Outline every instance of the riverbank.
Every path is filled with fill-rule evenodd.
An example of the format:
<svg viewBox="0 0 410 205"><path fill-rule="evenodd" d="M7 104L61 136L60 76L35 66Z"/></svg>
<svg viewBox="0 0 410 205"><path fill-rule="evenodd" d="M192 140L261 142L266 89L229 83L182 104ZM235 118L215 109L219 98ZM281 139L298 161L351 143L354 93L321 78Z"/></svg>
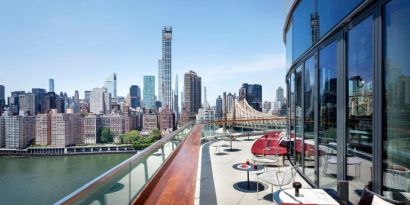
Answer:
<svg viewBox="0 0 410 205"><path fill-rule="evenodd" d="M112 154L131 153L135 153L137 152L132 145L94 145L90 146L84 146L62 147L31 147L24 149L3 149L5 148L0 149L0 156L54 156L77 155L84 155L107 154Z"/></svg>

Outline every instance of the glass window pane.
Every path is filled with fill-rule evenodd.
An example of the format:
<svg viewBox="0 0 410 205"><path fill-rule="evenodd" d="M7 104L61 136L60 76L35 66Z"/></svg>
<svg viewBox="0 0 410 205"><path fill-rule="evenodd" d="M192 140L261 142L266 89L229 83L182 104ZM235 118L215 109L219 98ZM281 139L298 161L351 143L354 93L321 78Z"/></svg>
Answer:
<svg viewBox="0 0 410 205"><path fill-rule="evenodd" d="M409 39L410 33L410 26L409 22L410 16L410 1L406 0L393 0L384 6L383 27L384 36L383 43L384 53L383 51L384 73L384 125L383 144L384 162L383 187L385 196L399 200L404 200L403 195L409 195L410 189L410 57L409 59L410 43Z"/></svg>
<svg viewBox="0 0 410 205"><path fill-rule="evenodd" d="M289 83L290 91L290 118L290 137L294 139L292 140L295 141L295 102L295 75L293 72L290 77L290 85ZM294 147L291 147L290 154L290 156L294 159L295 156Z"/></svg>
<svg viewBox="0 0 410 205"><path fill-rule="evenodd" d="M315 160L314 156L315 152L315 145L314 138L315 134L314 129L314 96L315 74L315 57L313 56L305 62L304 75L304 139L304 149L305 147L304 154L305 152L304 171L305 175L313 181L315 181L314 172L315 164Z"/></svg>
<svg viewBox="0 0 410 205"><path fill-rule="evenodd" d="M293 44L292 53L293 51L292 59L294 60L296 59L309 48L312 44L311 20L311 14L314 13L314 0L302 0L298 5L294 12L292 17L293 21L293 37L292 46Z"/></svg>
<svg viewBox="0 0 410 205"><path fill-rule="evenodd" d="M337 162L336 157L337 153L336 150L337 140L336 136L337 98L337 46L335 41L330 44L319 52L319 130L319 134L320 166L319 183L320 187L337 188Z"/></svg>
<svg viewBox="0 0 410 205"><path fill-rule="evenodd" d="M301 166L302 162L301 153L303 152L302 139L302 119L303 121L302 114L302 101L303 89L303 85L302 76L303 78L302 66L300 66L296 69L295 76L295 125L295 129L296 139L295 143L296 159L296 165Z"/></svg>
<svg viewBox="0 0 410 205"><path fill-rule="evenodd" d="M347 78L348 82L347 97L347 171L347 179L351 181L349 184L350 195L349 193L350 201L357 203L360 197L354 190L360 190L372 180L372 128L373 102L373 38L373 16L370 16L357 25L348 32L347 55Z"/></svg>
<svg viewBox="0 0 410 205"><path fill-rule="evenodd" d="M318 12L319 17L317 18L320 22L319 24L320 36L322 36L332 29L335 25L341 21L344 17L360 4L364 0L345 0L341 1L327 0L317 0Z"/></svg>
<svg viewBox="0 0 410 205"><path fill-rule="evenodd" d="M292 33L292 24L291 21L288 30L286 34L286 68L289 69L290 69L291 66L293 61L292 60Z"/></svg>

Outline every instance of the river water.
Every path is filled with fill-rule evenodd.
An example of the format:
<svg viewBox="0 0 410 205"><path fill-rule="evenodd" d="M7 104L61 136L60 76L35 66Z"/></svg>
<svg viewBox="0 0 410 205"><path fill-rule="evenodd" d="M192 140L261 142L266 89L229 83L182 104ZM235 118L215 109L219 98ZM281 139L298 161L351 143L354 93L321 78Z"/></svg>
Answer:
<svg viewBox="0 0 410 205"><path fill-rule="evenodd" d="M66 156L34 157L24 157L18 158L4 157L0 157L0 204L52 204L116 165L133 155L131 154L104 154L102 155L88 155Z"/></svg>

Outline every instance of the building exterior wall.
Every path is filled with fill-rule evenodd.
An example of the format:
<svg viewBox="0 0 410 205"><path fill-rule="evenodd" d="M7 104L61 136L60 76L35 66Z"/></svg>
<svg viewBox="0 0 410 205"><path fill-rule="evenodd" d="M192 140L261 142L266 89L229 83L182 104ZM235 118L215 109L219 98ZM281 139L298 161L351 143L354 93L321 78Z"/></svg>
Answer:
<svg viewBox="0 0 410 205"><path fill-rule="evenodd" d="M5 119L5 147L7 148L22 149L27 147L33 139L34 138L35 122L35 117L31 116L6 116Z"/></svg>
<svg viewBox="0 0 410 205"><path fill-rule="evenodd" d="M166 130L173 131L174 125L174 116L173 112L168 108L170 107L165 107L167 108L162 109L160 113L159 114L159 122L160 130L162 131Z"/></svg>
<svg viewBox="0 0 410 205"><path fill-rule="evenodd" d="M155 107L155 76L144 76L143 81L144 81L143 94L144 107L148 109L154 109Z"/></svg>
<svg viewBox="0 0 410 205"><path fill-rule="evenodd" d="M191 120L194 120L199 108L201 107L201 94L202 96L201 88L202 84L201 83L201 77L198 76L196 72L192 71L187 72L189 73L185 73L184 78L184 106L185 106Z"/></svg>
<svg viewBox="0 0 410 205"><path fill-rule="evenodd" d="M51 115L49 114L39 114L36 116L35 143L37 145L50 145L51 143Z"/></svg>
<svg viewBox="0 0 410 205"><path fill-rule="evenodd" d="M5 145L5 120L3 116L0 116L0 147L4 147Z"/></svg>
<svg viewBox="0 0 410 205"><path fill-rule="evenodd" d="M158 128L158 117L156 113L144 113L143 116L143 130L151 131L152 130Z"/></svg>
<svg viewBox="0 0 410 205"><path fill-rule="evenodd" d="M298 146L292 147L290 155L292 163L300 166L300 171L313 186L336 189L339 182L346 179L349 188L338 191L344 193L348 192L350 201L357 204L359 196L354 191L368 185L375 192L389 198L400 200L400 194L408 195L410 191L402 182L410 180L410 176L402 173L410 173L410 164L408 158L410 147L409 129L410 125L410 107L407 89L410 84L410 65L406 56L410 48L409 39L405 34L410 33L409 24L403 19L409 19L410 5L408 1L400 0L377 0L373 1L355 0L348 1L298 0L290 11L284 29L284 41L286 45L287 61L287 93L289 120L288 132ZM330 165L324 156L331 156L334 163ZM354 175L355 167L359 169L360 175Z"/></svg>

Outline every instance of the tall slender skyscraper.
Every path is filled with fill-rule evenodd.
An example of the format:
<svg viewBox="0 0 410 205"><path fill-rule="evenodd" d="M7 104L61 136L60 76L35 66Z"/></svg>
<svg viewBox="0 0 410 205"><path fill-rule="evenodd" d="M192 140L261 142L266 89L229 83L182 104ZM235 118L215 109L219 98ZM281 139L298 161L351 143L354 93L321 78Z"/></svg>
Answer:
<svg viewBox="0 0 410 205"><path fill-rule="evenodd" d="M162 30L162 57L159 61L158 66L158 93L159 101L161 101L163 107L172 105L172 77L171 79L172 73L172 51L171 47L172 39L172 26L164 26Z"/></svg>
<svg viewBox="0 0 410 205"><path fill-rule="evenodd" d="M54 89L54 79L49 79L49 92L55 92Z"/></svg>
<svg viewBox="0 0 410 205"><path fill-rule="evenodd" d="M143 79L143 86L144 84L143 91L143 99L145 107L150 109L154 109L155 107L155 77L153 76L144 76Z"/></svg>
<svg viewBox="0 0 410 205"><path fill-rule="evenodd" d="M108 93L110 93L112 97L117 97L117 78L116 73L114 73L110 75L105 82L105 86L103 86L107 89Z"/></svg>

